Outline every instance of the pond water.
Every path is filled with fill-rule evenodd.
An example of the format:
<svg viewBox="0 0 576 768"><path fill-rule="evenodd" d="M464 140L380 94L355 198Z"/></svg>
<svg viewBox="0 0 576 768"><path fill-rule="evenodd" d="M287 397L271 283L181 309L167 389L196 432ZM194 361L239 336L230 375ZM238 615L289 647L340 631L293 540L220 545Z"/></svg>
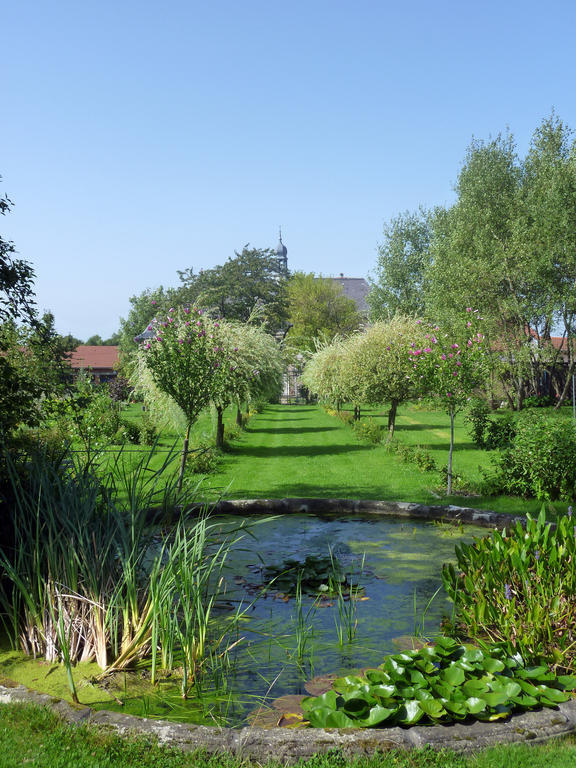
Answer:
<svg viewBox="0 0 576 768"><path fill-rule="evenodd" d="M226 594L218 609L223 614L242 604L246 610L226 674L204 685L200 701L182 701L176 683L167 678L154 691L146 690L145 682L124 678L113 694L124 702L121 711L180 720L244 724L258 705L284 695L306 693L305 685L312 677L380 665L384 655L409 647L415 634L429 638L439 631L442 618L451 615L452 608L441 587L441 564L454 560L455 543L487 534L484 529L374 516L327 516L292 514L254 524L253 536L246 536L229 553L225 575ZM238 517L216 518L223 533L239 523ZM306 568L298 586L296 561Z"/></svg>

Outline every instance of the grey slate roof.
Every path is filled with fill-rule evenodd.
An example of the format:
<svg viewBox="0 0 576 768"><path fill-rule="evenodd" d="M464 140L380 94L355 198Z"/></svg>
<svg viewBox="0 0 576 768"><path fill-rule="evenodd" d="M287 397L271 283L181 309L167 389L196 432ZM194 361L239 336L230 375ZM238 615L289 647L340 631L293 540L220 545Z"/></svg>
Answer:
<svg viewBox="0 0 576 768"><path fill-rule="evenodd" d="M339 277L329 277L335 284L340 285L345 296L355 301L359 312L367 314L369 311L369 306L366 300L366 296L370 291L370 287L365 278L359 278L345 277L342 275Z"/></svg>

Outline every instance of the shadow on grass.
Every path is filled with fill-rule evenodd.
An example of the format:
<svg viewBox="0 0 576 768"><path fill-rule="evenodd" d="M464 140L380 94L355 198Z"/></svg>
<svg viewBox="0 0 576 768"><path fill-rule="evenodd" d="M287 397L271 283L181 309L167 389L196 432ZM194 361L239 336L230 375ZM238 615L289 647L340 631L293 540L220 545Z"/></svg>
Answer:
<svg viewBox="0 0 576 768"><path fill-rule="evenodd" d="M335 445L330 446L320 445L306 446L276 446L272 447L266 446L233 446L230 451L230 455L237 456L249 456L266 458L277 457L292 457L330 455L335 455L361 451L368 451L373 450L373 446L369 445Z"/></svg>
<svg viewBox="0 0 576 768"><path fill-rule="evenodd" d="M395 427L395 431L427 431L431 429L445 430L449 431L451 425L441 424L427 424L423 423L406 425L397 423Z"/></svg>
<svg viewBox="0 0 576 768"><path fill-rule="evenodd" d="M450 503L444 498L439 500L426 493L423 489L416 493L408 489L404 490L397 490L392 494L383 483L379 488L355 485L351 487L345 483L321 483L315 484L307 483L275 484L265 490L251 488L247 489L242 488L240 479L233 487L231 495L225 498L308 498L367 499L414 502L416 496L417 501L429 504L445 504Z"/></svg>
<svg viewBox="0 0 576 768"><path fill-rule="evenodd" d="M276 427L272 426L268 428L255 428L247 427L245 432L256 433L292 434L326 432L339 429L336 426L332 427Z"/></svg>

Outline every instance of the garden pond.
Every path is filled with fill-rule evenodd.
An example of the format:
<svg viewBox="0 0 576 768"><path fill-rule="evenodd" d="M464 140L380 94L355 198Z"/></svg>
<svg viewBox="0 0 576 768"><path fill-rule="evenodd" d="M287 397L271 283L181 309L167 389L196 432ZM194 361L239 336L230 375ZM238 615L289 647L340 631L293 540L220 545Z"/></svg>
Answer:
<svg viewBox="0 0 576 768"><path fill-rule="evenodd" d="M352 670L380 665L385 654L413 647L438 633L443 618L451 616L452 607L441 587L441 564L455 561L454 544L486 534L485 528L376 516L291 514L273 518L255 519L253 527L229 551L214 613L216 619L239 609L243 615L229 643L224 662L218 663L187 700L182 700L176 674L161 676L154 687L145 668L131 672L119 672L95 684L97 669L94 664L80 664L75 668L80 701L96 708L116 710L137 715L210 724L245 725L248 721L269 724L262 715L273 701L282 698L289 703L290 696L321 692L327 678ZM12 651L0 656L0 673L39 690L67 697L64 672L55 665L46 665L39 674L38 663ZM223 536L239 524L238 516L212 518Z"/></svg>

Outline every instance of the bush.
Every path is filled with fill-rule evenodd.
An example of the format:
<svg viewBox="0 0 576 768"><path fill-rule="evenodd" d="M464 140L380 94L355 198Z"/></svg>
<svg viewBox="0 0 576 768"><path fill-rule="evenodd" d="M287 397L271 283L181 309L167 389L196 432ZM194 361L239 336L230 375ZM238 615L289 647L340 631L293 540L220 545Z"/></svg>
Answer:
<svg viewBox="0 0 576 768"><path fill-rule="evenodd" d="M437 467L436 462L430 452L420 446L413 446L397 443L394 448L401 460L405 463L415 463L421 471L430 472L437 471Z"/></svg>
<svg viewBox="0 0 576 768"><path fill-rule="evenodd" d="M554 405L555 403L553 398L549 396L543 395L535 395L527 397L523 400L523 408L536 408L549 407Z"/></svg>
<svg viewBox="0 0 576 768"><path fill-rule="evenodd" d="M510 447L495 460L496 472L489 480L492 492L531 497L544 500L574 500L576 485L576 425L559 417L540 414L526 414L518 419L516 426L516 434Z"/></svg>
<svg viewBox="0 0 576 768"><path fill-rule="evenodd" d="M159 431L149 413L144 412L142 416L139 431L139 437L138 442L142 445L153 445L156 441L159 435Z"/></svg>
<svg viewBox="0 0 576 768"><path fill-rule="evenodd" d="M140 444L140 429L137 424L134 423L127 420L121 420L120 426L113 437L115 443L120 444L126 442L133 444Z"/></svg>
<svg viewBox="0 0 576 768"><path fill-rule="evenodd" d="M477 447L488 450L503 448L510 444L515 434L515 426L514 415L509 412L505 412L501 415L489 417L490 410L488 404L483 400L476 398L470 402L465 419L470 425L470 436Z"/></svg>
<svg viewBox="0 0 576 768"><path fill-rule="evenodd" d="M477 447L481 448L485 448L485 434L489 421L489 406L485 401L478 398L475 398L470 401L467 412L465 416L465 421L471 425L470 436Z"/></svg>
<svg viewBox="0 0 576 768"><path fill-rule="evenodd" d="M226 443L230 441L238 440L241 436L242 432L242 428L237 425L225 425L224 430L224 442Z"/></svg>
<svg viewBox="0 0 576 768"><path fill-rule="evenodd" d="M353 412L344 410L334 412L334 414L345 424L350 425L354 424L355 420Z"/></svg>
<svg viewBox="0 0 576 768"><path fill-rule="evenodd" d="M488 450L500 449L509 446L514 438L516 433L516 427L514 415L508 411L497 417L489 419L485 433L484 440L484 447Z"/></svg>
<svg viewBox="0 0 576 768"><path fill-rule="evenodd" d="M207 445L203 445L196 450L189 453L187 459L187 467L195 474L209 474L215 472L219 466L221 455L215 447Z"/></svg>
<svg viewBox="0 0 576 768"><path fill-rule="evenodd" d="M118 403L126 401L130 398L133 390L128 379L123 376L119 375L108 382L109 395L112 401Z"/></svg>
<svg viewBox="0 0 576 768"><path fill-rule="evenodd" d="M373 444L377 444L382 441L384 430L383 426L372 420L374 419L370 418L366 421L359 421L355 423L354 428L355 433L360 439ZM348 412L351 417L353 415Z"/></svg>

